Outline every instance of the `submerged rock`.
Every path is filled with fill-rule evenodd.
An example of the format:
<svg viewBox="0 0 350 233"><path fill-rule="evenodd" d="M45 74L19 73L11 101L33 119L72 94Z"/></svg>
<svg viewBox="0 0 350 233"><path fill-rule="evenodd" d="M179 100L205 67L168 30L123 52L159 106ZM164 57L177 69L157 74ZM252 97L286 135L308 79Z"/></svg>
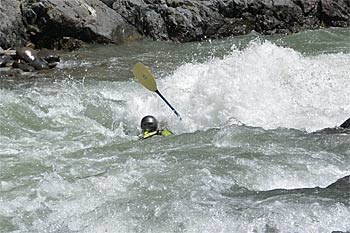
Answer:
<svg viewBox="0 0 350 233"><path fill-rule="evenodd" d="M346 176L337 180L335 183L333 183L326 187L326 188L331 189L336 189L341 190L345 192L349 192L349 198L350 196L350 175L349 175L347 176Z"/></svg>

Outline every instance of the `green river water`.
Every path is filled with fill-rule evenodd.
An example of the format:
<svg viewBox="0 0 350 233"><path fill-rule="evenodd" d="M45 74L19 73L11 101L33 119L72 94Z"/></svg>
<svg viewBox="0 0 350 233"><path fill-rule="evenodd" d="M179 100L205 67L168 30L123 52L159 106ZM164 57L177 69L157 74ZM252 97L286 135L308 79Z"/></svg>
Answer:
<svg viewBox="0 0 350 233"><path fill-rule="evenodd" d="M350 132L345 130L321 131L325 128L338 126L350 116L350 28L309 31L287 36L263 36L253 33L245 36L194 43L176 44L169 42L142 41L119 45L90 45L72 53L60 53L62 60L56 69L41 74L39 78L11 78L0 75L0 232L92 232L199 232L250 232L254 233L301 232L350 232L350 193L349 178L343 178L350 175ZM136 62L143 62L155 76L159 90L183 117L181 122L157 95L147 90L133 77L132 68ZM138 140L141 118L149 114L156 116L162 125L171 129L176 134L169 137L155 137L145 140Z"/></svg>

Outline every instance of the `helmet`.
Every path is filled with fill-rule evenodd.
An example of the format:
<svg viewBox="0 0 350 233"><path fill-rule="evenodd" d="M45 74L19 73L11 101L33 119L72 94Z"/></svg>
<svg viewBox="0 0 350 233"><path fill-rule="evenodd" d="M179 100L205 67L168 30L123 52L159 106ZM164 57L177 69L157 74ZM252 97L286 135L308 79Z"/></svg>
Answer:
<svg viewBox="0 0 350 233"><path fill-rule="evenodd" d="M158 127L158 123L155 117L149 115L144 117L143 118L141 121L141 127L143 131L156 131Z"/></svg>

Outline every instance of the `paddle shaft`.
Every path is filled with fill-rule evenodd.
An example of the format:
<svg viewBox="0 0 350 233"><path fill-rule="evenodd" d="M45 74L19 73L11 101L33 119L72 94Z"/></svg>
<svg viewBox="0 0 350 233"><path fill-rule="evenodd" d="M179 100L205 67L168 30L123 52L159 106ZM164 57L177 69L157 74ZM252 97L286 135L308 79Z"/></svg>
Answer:
<svg viewBox="0 0 350 233"><path fill-rule="evenodd" d="M181 120L182 120L181 116L179 114L170 104L163 96L158 90L155 90L155 94L156 92L163 100L173 111L179 118Z"/></svg>

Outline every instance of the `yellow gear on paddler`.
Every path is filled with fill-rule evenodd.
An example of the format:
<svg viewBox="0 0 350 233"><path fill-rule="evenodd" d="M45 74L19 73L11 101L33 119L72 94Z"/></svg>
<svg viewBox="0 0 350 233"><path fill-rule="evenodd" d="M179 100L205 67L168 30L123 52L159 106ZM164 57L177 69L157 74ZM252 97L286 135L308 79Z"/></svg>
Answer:
<svg viewBox="0 0 350 233"><path fill-rule="evenodd" d="M141 128L143 132L142 139L150 138L151 137L157 135L165 136L169 136L173 134L172 132L166 129L158 129L158 123L155 117L151 116L145 116L141 121Z"/></svg>
<svg viewBox="0 0 350 233"><path fill-rule="evenodd" d="M166 129L162 129L164 130L159 130L151 132L147 131L143 132L143 139L144 139L157 135L165 136L169 136L172 135L172 132Z"/></svg>

